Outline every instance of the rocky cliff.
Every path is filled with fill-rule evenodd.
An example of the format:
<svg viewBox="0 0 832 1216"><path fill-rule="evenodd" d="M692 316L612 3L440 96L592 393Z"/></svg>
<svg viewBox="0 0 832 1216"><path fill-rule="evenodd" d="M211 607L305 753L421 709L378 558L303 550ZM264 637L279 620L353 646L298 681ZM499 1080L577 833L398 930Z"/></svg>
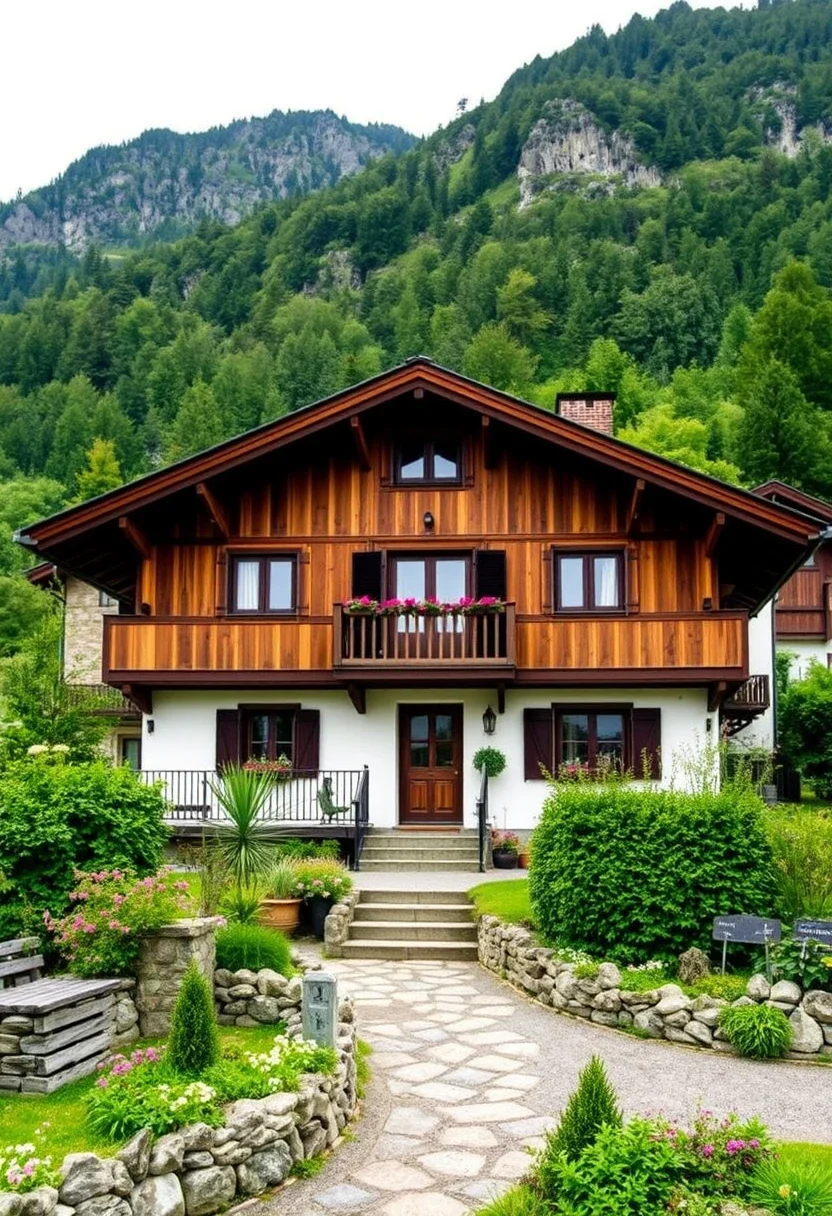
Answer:
<svg viewBox="0 0 832 1216"><path fill-rule="evenodd" d="M276 111L267 117L246 120L202 133L181 135L167 130L150 131L120 147L103 147L90 151L49 186L0 207L0 247L16 244L63 245L78 252L91 243L136 244L152 238L167 239L189 232L205 217L233 225L264 201L312 192L358 171L374 157L407 149L415 141L398 127L353 125L330 111L287 113Z"/></svg>
<svg viewBox="0 0 832 1216"><path fill-rule="evenodd" d="M620 178L628 185L654 186L660 183L660 171L641 162L631 140L617 130L608 135L592 115L581 103L568 98L547 103L543 116L534 125L522 149L517 171L521 190L521 207L528 205L539 191L551 183L551 179L558 175L595 175L604 178Z"/></svg>

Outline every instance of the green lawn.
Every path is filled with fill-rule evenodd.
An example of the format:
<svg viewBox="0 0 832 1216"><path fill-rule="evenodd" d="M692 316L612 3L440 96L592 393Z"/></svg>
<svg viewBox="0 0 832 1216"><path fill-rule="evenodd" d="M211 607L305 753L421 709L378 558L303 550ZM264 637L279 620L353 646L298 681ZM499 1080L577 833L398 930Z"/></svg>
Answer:
<svg viewBox="0 0 832 1216"><path fill-rule="evenodd" d="M0 1093L0 1145L30 1142L36 1129L48 1125L47 1134L41 1143L45 1154L58 1161L68 1152L96 1151L103 1155L113 1154L121 1145L96 1138L86 1127L84 1099L95 1084L96 1076L92 1075L62 1088L50 1095ZM251 1051L262 1052L268 1050L280 1028L276 1026L220 1028L220 1041L223 1045L232 1043ZM161 1040L139 1040L128 1048L126 1054L140 1046L160 1045Z"/></svg>
<svg viewBox="0 0 832 1216"><path fill-rule="evenodd" d="M496 881L481 884L469 890L468 894L473 899L478 915L485 914L497 916L509 923L534 926L534 918L529 899L529 886L528 879Z"/></svg>
<svg viewBox="0 0 832 1216"><path fill-rule="evenodd" d="M827 1167L832 1172L832 1145L819 1145L803 1142L784 1142L777 1145L780 1159L793 1166L813 1164Z"/></svg>

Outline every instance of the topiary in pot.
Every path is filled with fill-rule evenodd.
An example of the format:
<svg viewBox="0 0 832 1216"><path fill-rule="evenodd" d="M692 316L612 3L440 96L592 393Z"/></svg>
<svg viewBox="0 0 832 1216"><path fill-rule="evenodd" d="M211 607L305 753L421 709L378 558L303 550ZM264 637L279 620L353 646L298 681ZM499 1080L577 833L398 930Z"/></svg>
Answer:
<svg viewBox="0 0 832 1216"><path fill-rule="evenodd" d="M495 778L503 772L506 766L506 756L496 748L484 747L477 750L473 758L473 765L478 772L485 771L489 779Z"/></svg>

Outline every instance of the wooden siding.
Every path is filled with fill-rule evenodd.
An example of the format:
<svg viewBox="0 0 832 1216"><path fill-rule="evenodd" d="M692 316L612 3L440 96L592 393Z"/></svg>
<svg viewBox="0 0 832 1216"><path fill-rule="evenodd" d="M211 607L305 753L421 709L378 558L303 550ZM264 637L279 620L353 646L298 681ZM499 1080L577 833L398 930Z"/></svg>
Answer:
<svg viewBox="0 0 832 1216"><path fill-rule="evenodd" d="M817 565L801 567L784 585L779 594L776 605L776 632L778 637L829 639L832 635L832 583L829 578L832 573L832 556L823 548L817 553Z"/></svg>

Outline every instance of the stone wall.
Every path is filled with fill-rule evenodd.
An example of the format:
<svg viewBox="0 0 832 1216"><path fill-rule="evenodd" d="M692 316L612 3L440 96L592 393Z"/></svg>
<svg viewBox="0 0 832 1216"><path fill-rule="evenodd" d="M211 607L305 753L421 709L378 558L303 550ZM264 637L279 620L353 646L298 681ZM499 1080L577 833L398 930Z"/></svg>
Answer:
<svg viewBox="0 0 832 1216"><path fill-rule="evenodd" d="M212 987L214 983L216 919L212 918L182 919L143 936L137 966L136 1004L138 1009L140 1033L144 1037L161 1037L168 1034L173 1007L185 972L193 957Z"/></svg>
<svg viewBox="0 0 832 1216"><path fill-rule="evenodd" d="M302 977L298 975L288 979L271 969L230 971L217 968L214 979L214 992L218 1024L223 1025L254 1026L260 1024L274 1024L285 1019L290 1035L301 1025L300 1005L302 990Z"/></svg>
<svg viewBox="0 0 832 1216"><path fill-rule="evenodd" d="M651 991L635 992L626 989L626 977L614 963L601 963L593 976L577 976L575 965L558 960L551 949L541 947L531 932L518 926L508 925L493 916L481 916L478 928L479 962L544 1005L603 1026L634 1029L645 1036L723 1052L734 1052L718 1025L719 1011L731 1002L704 995L690 999L677 984L665 984ZM754 975L748 982L746 994L732 1003L736 1005L764 1003L783 1010L792 1025L793 1039L788 1057L802 1060L814 1056L832 1056L832 994L817 990L802 992L798 985L783 980L771 986L763 975Z"/></svg>
<svg viewBox="0 0 832 1216"><path fill-rule="evenodd" d="M26 1195L0 1192L0 1216L211 1216L236 1201L241 1202L280 1185L296 1163L315 1156L334 1144L354 1112L357 1104L354 1009L349 1000L340 1003L337 1044L338 1064L334 1076L306 1075L297 1093L276 1093L265 1098L238 1100L227 1109L224 1125L215 1129L199 1122L153 1140L148 1129L139 1133L113 1158L103 1159L92 1153L70 1154L63 1160L61 1189L42 1187ZM300 1023L300 996L287 1021Z"/></svg>
<svg viewBox="0 0 832 1216"><path fill-rule="evenodd" d="M348 939L350 926L353 919L356 905L359 899L360 892L354 891L346 895L332 907L325 921L325 932L324 943L328 957L342 957L344 945Z"/></svg>

